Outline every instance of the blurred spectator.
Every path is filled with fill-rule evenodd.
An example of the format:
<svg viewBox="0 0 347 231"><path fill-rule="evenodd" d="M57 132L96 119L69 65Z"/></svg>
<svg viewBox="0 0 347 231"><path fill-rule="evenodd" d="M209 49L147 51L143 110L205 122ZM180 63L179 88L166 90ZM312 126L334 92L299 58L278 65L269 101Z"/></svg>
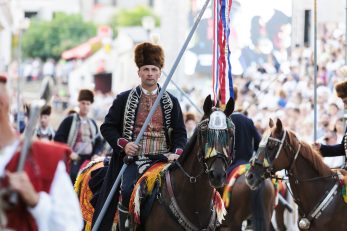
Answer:
<svg viewBox="0 0 347 231"><path fill-rule="evenodd" d="M192 113L187 113L185 116L185 125L187 132L187 138L189 139L193 134L197 124L196 118L194 114Z"/></svg>
<svg viewBox="0 0 347 231"><path fill-rule="evenodd" d="M43 140L47 140L49 141L53 140L55 133L54 129L50 126L50 119L51 111L52 109L50 105L46 105L41 109L39 125L37 129L36 130L36 135L39 139Z"/></svg>
<svg viewBox="0 0 347 231"><path fill-rule="evenodd" d="M278 106L281 108L284 108L286 106L287 102L287 96L285 92L281 89L279 92Z"/></svg>
<svg viewBox="0 0 347 231"><path fill-rule="evenodd" d="M97 155L102 147L102 139L101 139L98 127L94 119L88 117L91 105L94 101L94 96L93 92L87 89L82 89L79 93L78 99L79 105L79 113L74 113L64 119L60 125L53 140L60 142L65 143L69 145L73 151L70 157L72 161L70 175L72 181L74 183L81 165L86 161L90 161L92 159L93 155Z"/></svg>
<svg viewBox="0 0 347 231"><path fill-rule="evenodd" d="M43 76L46 77L44 76L49 76L53 78L54 80L55 78L55 64L53 59L47 59L43 66Z"/></svg>
<svg viewBox="0 0 347 231"><path fill-rule="evenodd" d="M324 143L327 145L333 145L337 143L337 135L335 131L333 131L329 130L325 136L324 139Z"/></svg>

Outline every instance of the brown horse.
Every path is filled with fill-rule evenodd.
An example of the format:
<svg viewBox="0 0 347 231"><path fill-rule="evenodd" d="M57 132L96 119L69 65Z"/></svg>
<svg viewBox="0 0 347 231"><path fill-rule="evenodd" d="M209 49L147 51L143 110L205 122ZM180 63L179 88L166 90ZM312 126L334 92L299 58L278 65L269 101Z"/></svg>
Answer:
<svg viewBox="0 0 347 231"><path fill-rule="evenodd" d="M218 211L217 207L221 208L223 204L221 199L215 199L218 197L215 189L223 186L226 179L226 169L231 159L230 154L233 149L234 126L229 116L233 111L234 107L234 103L232 99L228 102L224 113L218 109L213 107L211 97L206 98L203 109L205 114L202 120L198 125L193 135L179 159L174 163L170 167L163 175L161 179L162 183L157 197L158 199L154 203L149 215L145 217L144 226L145 230L214 230L218 222L221 218L222 214L217 215Z"/></svg>
<svg viewBox="0 0 347 231"><path fill-rule="evenodd" d="M347 221L345 217L347 213L347 207L340 193L341 188L339 178L342 173L332 171L322 160L321 156L308 144L299 140L293 132L283 129L282 122L278 119L275 126L271 119L269 124L270 128L265 136L264 135L259 147L257 154L251 162L252 167L247 174L247 182L252 188L256 188L264 179L273 176L276 171L286 169L293 194L294 200L298 205L300 218L298 224L300 229L315 230L347 230Z"/></svg>
<svg viewBox="0 0 347 231"><path fill-rule="evenodd" d="M275 189L271 181L272 180L268 180L264 181L258 189L253 191L246 183L245 176L245 165L231 172L232 175L236 170L240 170L240 176L236 178L229 177L230 181L227 183L231 182L236 179L235 183L233 184L231 192L226 188L224 191L223 196L224 202L228 192L232 194L229 195L231 201L228 203L226 219L223 223L223 228L220 230L242 230L242 222L252 217L253 225L253 229L257 231L263 231L270 230L272 213L274 208L275 200ZM228 187L228 184L224 187Z"/></svg>

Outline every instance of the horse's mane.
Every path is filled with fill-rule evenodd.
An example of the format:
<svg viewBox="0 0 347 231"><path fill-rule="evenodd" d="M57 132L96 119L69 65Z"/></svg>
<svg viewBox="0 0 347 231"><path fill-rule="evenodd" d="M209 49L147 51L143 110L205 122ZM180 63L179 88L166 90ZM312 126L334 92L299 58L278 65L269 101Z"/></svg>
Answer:
<svg viewBox="0 0 347 231"><path fill-rule="evenodd" d="M301 145L301 148L300 153L305 159L309 161L318 172L320 175L321 176L326 176L332 173L332 171L323 161L323 159L319 152L314 149L311 145L303 141L300 141ZM289 131L288 134L290 141L297 140L299 140L293 131Z"/></svg>
<svg viewBox="0 0 347 231"><path fill-rule="evenodd" d="M182 166L183 164L189 155L192 154L192 150L193 151L197 141L197 130L196 128L193 134L186 145L183 150L183 152L177 160ZM170 169L172 169L176 167L176 164L172 164L169 168Z"/></svg>

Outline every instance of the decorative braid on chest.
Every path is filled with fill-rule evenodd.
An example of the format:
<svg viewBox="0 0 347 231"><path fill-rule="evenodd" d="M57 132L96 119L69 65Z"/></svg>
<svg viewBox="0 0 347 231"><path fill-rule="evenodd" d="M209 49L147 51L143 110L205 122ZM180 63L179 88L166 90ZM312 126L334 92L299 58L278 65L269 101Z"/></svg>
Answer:
<svg viewBox="0 0 347 231"><path fill-rule="evenodd" d="M164 116L164 120L165 126L167 130L171 127L171 114L173 107L173 103L168 93L166 92L165 92L162 97L163 109Z"/></svg>
<svg viewBox="0 0 347 231"><path fill-rule="evenodd" d="M123 137L128 140L132 140L133 138L133 131L134 127L136 110L137 110L141 95L140 95L136 89L135 87L129 94L129 96L127 100L125 109L123 125ZM173 107L173 103L168 93L164 91L163 97L162 95L161 102L163 107L164 121L165 128L168 130L171 126L171 114Z"/></svg>
<svg viewBox="0 0 347 231"><path fill-rule="evenodd" d="M136 88L134 88L130 93L126 104L124 116L123 127L123 137L128 140L132 140L134 124L135 120L135 113L138 106L140 96L137 93Z"/></svg>

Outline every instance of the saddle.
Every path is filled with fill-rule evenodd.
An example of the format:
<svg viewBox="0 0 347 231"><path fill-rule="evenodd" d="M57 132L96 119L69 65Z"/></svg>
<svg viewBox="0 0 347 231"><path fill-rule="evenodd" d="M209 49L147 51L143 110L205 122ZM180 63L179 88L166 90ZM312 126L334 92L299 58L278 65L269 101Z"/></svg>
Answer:
<svg viewBox="0 0 347 231"><path fill-rule="evenodd" d="M79 199L83 220L85 221L85 225L84 230L86 231L91 230L92 220L94 212L94 207L96 202L95 197L99 190L90 187L89 181L97 179L93 175L101 171L106 173L109 159L107 158L99 158L95 160L90 162L89 162L87 166L80 171L74 185L75 192L76 192ZM118 219L117 213L114 218L115 225L118 221L117 217ZM101 187L102 182L92 184Z"/></svg>
<svg viewBox="0 0 347 231"><path fill-rule="evenodd" d="M223 194L222 198L226 209L227 208L230 206L231 197L231 193L234 185L237 179L247 171L249 170L250 166L249 164L241 164L243 165L239 165L232 170L228 176L226 183L226 184L224 187Z"/></svg>
<svg viewBox="0 0 347 231"><path fill-rule="evenodd" d="M339 183L341 187L341 193L345 203L347 203L347 173L346 175L347 171L346 169L332 169L332 171L336 174L337 174L339 181Z"/></svg>
<svg viewBox="0 0 347 231"><path fill-rule="evenodd" d="M238 165L232 169L228 176L223 192L223 201L225 205L226 208L229 208L231 199L231 195L233 187L238 178L249 170L250 166L249 164L240 164L242 165ZM276 201L275 205L279 204L278 203L278 194L280 194L284 197L285 197L287 189L287 188L283 181L275 179L272 182L275 188L276 194Z"/></svg>
<svg viewBox="0 0 347 231"><path fill-rule="evenodd" d="M148 169L146 171L140 178L137 182L132 193L129 205L129 212L133 218L135 223L140 224L145 220L150 211L159 191L162 181L161 183L162 176L165 171L170 164L161 162L160 162L153 165Z"/></svg>

